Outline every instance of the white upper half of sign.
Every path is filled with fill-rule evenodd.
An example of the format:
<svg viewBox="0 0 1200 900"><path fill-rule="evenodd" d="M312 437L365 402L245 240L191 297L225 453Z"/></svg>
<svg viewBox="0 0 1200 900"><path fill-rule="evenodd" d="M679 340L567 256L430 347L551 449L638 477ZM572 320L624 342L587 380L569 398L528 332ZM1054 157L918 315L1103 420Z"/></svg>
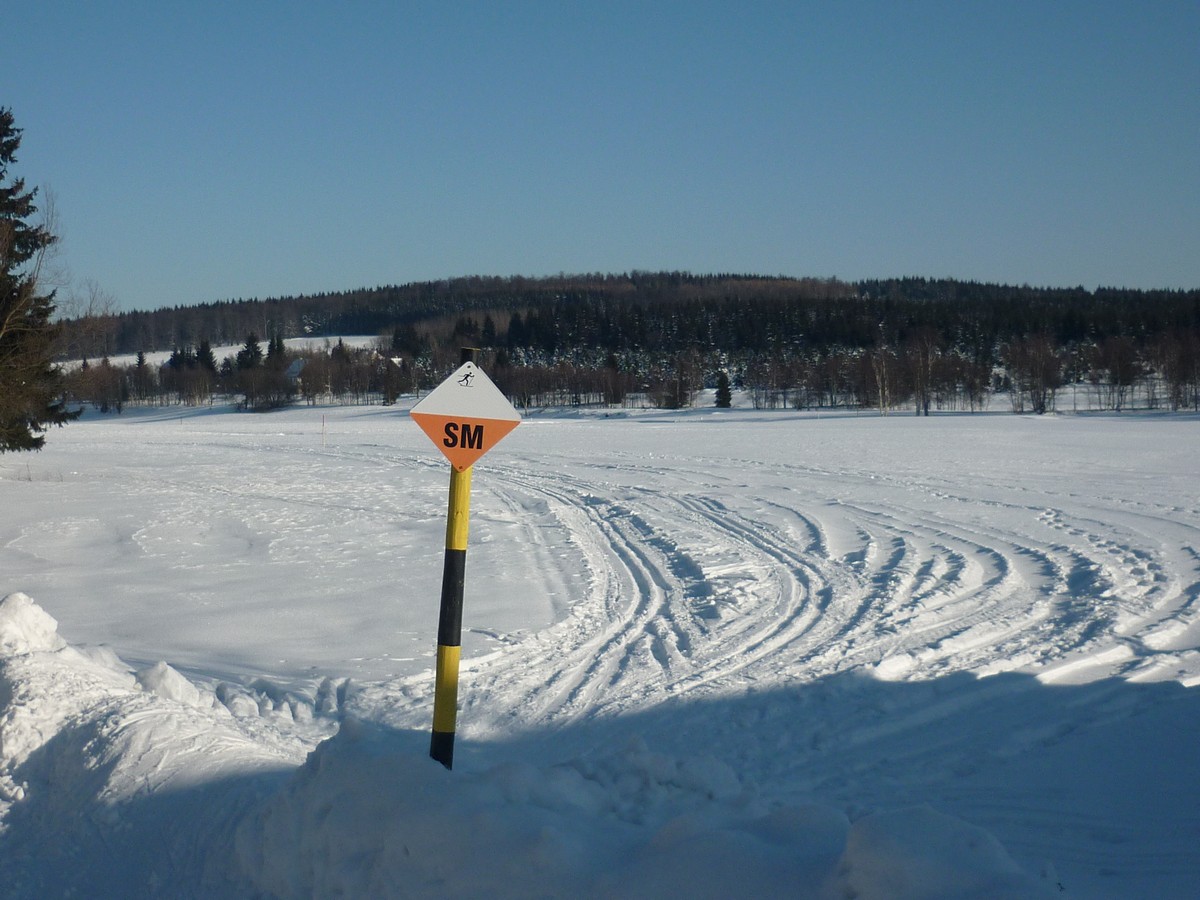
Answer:
<svg viewBox="0 0 1200 900"><path fill-rule="evenodd" d="M425 415L446 416L467 419L480 419L520 421L520 415L504 395L481 369L472 362L466 362L430 393L412 408L410 415Z"/></svg>

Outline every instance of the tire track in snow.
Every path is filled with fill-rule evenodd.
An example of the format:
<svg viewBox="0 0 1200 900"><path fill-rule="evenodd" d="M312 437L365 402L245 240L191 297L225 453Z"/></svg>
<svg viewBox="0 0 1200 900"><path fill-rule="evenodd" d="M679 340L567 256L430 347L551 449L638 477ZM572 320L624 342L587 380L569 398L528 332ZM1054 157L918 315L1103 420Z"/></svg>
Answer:
<svg viewBox="0 0 1200 900"><path fill-rule="evenodd" d="M568 691L557 696L564 707L586 710L601 691L613 703L610 693L643 696L648 692L678 693L752 666L796 638L816 616L810 612L798 620L796 611L811 591L800 584L796 574L804 564L777 550L773 556L736 529L714 529L712 515L696 503L640 490L637 514L624 504L603 501L585 489L575 502L588 511L592 527L590 542L599 552L590 554L593 566L599 563L603 573L592 581L611 587L603 605L622 610L599 635L579 646L585 656L595 657L567 680ZM708 534L719 534L726 548L735 547L742 558L750 551L768 559L771 564L755 564L754 569L765 573L772 589L745 593L737 600L725 598L696 562L674 542L650 525L647 518L664 501L672 507L667 520L678 526L685 521L702 524ZM544 482L536 487L570 503L560 486L550 489Z"/></svg>
<svg viewBox="0 0 1200 900"><path fill-rule="evenodd" d="M484 732L518 722L550 724L633 709L685 693L814 679L857 667L886 679L924 679L964 670L987 674L1015 669L1043 674L1047 680L1131 671L1156 654L1169 664L1171 646L1193 627L1200 590L1154 547L1153 530L1142 535L1089 519L1086 507L1047 507L926 491L913 485L840 487L836 500L783 468L778 480L757 473L747 481L711 470L620 464L566 466L565 473L499 470L492 491L515 510L534 502L546 503L585 560L588 584L572 599L562 620L472 669L473 690L486 700L468 701ZM557 660L547 680L546 656Z"/></svg>
<svg viewBox="0 0 1200 900"><path fill-rule="evenodd" d="M641 533L631 523L631 513L617 505L600 501L592 495L540 480L534 488L531 481L509 472L505 487L492 487L500 495L519 493L545 497L584 555L591 579L584 596L576 599L565 620L529 638L523 646L524 654L517 654L497 666L486 664L474 670L471 678L478 696L485 697L489 692L520 693L520 718L535 721L567 722L578 716L602 712L610 703L626 701L633 691L620 687L627 681L635 685L662 680L673 659L683 658L681 653L667 651L663 623L671 623L665 600L672 587L671 577L642 546ZM548 653L560 659L550 680L546 681L544 660ZM477 699L471 707L495 713L497 703Z"/></svg>

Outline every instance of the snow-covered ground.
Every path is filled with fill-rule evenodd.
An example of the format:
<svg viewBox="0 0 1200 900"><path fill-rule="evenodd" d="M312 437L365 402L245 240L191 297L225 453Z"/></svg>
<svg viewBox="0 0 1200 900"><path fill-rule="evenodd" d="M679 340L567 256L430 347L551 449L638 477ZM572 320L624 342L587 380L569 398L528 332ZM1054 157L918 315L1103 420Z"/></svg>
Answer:
<svg viewBox="0 0 1200 900"><path fill-rule="evenodd" d="M6 897L329 896L960 898L1195 898L1200 890L1200 418L1186 416L837 416L738 409L533 416L475 468L464 618L464 657L454 771L427 758L449 468L402 408L298 408L266 415L175 408L88 419L51 433L41 454L0 457L0 642L0 894Z"/></svg>
<svg viewBox="0 0 1200 900"><path fill-rule="evenodd" d="M284 345L288 351L294 353L304 351L322 351L327 353L341 340L349 348L368 348L378 346L383 339L376 335L352 335L341 337L306 337L284 339ZM229 357L235 357L244 346L244 342L239 344L231 344L219 345L211 348L218 365ZM160 367L167 363L173 354L173 350L145 352L144 356L147 366ZM110 363L115 366L125 367L135 365L137 361L137 353L115 355L109 358ZM79 359L67 359L60 362L66 370L76 369L83 361ZM258 335L265 354L268 335ZM190 346L190 350L194 351L196 346Z"/></svg>

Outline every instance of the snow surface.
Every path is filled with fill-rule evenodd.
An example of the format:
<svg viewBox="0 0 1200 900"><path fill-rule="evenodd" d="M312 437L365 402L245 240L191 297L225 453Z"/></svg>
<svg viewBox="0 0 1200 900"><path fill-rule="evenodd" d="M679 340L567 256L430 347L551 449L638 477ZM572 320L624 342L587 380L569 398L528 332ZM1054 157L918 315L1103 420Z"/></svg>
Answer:
<svg viewBox="0 0 1200 900"><path fill-rule="evenodd" d="M353 335L341 337L305 337L284 339L285 348L291 352L315 351L328 353L340 340L346 347L354 349L378 347L382 341L387 341L378 335ZM230 357L236 358L237 353L246 346L244 341L237 344L223 344L211 348L218 364ZM175 351L159 351L144 352L144 358L147 365L161 367L167 363ZM136 365L138 353L126 353L108 357L111 365L123 367ZM83 360L77 359L61 360L61 365L68 370L74 370L81 366ZM190 350L195 350L195 346L190 346ZM263 352L267 351L264 345Z"/></svg>
<svg viewBox="0 0 1200 900"><path fill-rule="evenodd" d="M1197 417L949 415L928 419L729 410L534 415L475 468L464 621L464 658L454 771L427 758L448 466L402 408L297 408L267 415L176 408L89 418L53 433L41 454L0 457L0 887L3 897L500 897L1103 898L1200 897L1200 511Z"/></svg>

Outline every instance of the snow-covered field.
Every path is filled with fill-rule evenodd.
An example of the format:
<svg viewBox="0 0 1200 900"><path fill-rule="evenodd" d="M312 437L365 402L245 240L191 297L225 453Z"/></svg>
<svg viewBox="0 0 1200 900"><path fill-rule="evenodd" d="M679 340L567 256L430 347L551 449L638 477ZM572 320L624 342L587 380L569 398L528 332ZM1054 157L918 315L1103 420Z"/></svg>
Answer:
<svg viewBox="0 0 1200 900"><path fill-rule="evenodd" d="M0 642L0 894L6 897L456 897L957 897L1196 898L1200 890L1200 418L1186 416L846 416L711 410L532 416L475 468L464 619L464 658L454 772L427 758L449 466L401 408L300 408L264 415L178 408L90 418L51 433L41 454L0 457Z"/></svg>
<svg viewBox="0 0 1200 900"><path fill-rule="evenodd" d="M318 337L288 338L283 341L288 352L315 351L326 353L340 341L350 348L367 348L379 346L381 339L378 335L351 335L336 338ZM237 353L245 346L244 342L240 344L222 344L211 348L218 364L230 357L236 358ZM144 357L147 364L156 368L165 365L173 355L173 351L159 351L145 352ZM120 354L109 357L109 361L113 366L126 367L135 365L137 361L137 354ZM81 359L66 359L59 362L68 371L76 368L82 363ZM266 337L260 337L260 341L266 342ZM194 345L190 350L195 350Z"/></svg>

